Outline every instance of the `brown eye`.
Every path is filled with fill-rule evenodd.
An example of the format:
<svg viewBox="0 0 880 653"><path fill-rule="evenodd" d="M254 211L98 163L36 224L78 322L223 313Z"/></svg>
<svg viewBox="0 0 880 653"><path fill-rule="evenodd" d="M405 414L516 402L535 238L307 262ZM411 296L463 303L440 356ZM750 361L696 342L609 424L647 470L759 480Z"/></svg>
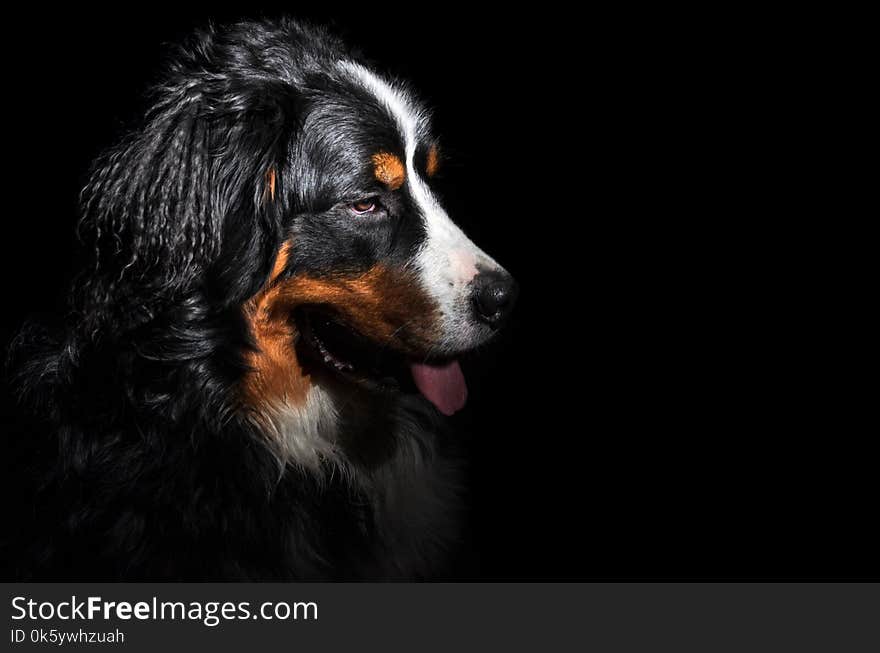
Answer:
<svg viewBox="0 0 880 653"><path fill-rule="evenodd" d="M374 212L377 208L378 204L375 198L370 198L349 204L349 207L354 213L360 215Z"/></svg>

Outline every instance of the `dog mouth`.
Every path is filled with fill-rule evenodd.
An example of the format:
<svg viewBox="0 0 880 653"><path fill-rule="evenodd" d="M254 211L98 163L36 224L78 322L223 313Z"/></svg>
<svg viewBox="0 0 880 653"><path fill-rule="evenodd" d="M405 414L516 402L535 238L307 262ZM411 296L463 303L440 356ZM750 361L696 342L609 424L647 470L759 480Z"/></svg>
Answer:
<svg viewBox="0 0 880 653"><path fill-rule="evenodd" d="M405 355L390 346L378 343L347 323L332 312L323 308L300 308L294 317L301 335L297 352L305 359L347 382L356 384L374 391L387 392L418 392L434 405L444 415L451 415L463 408L467 398L467 386L457 359L415 358Z"/></svg>

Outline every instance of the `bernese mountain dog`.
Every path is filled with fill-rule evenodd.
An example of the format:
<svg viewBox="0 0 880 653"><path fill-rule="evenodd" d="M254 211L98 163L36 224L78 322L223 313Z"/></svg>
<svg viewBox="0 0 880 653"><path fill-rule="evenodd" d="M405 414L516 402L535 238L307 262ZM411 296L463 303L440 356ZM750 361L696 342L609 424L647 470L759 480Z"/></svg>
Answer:
<svg viewBox="0 0 880 653"><path fill-rule="evenodd" d="M141 124L96 161L83 195L78 231L86 264L71 286L70 311L58 329L31 322L11 345L11 378L28 418L26 430L36 456L14 461L36 485L18 488L15 536L5 553L17 579L176 580L407 579L437 577L458 536L460 464L443 439L444 417L462 409L468 393L457 358L489 341L511 313L517 291L512 277L453 223L435 192L443 156L427 110L405 84L378 73L326 30L287 19L206 28L174 52Z"/></svg>

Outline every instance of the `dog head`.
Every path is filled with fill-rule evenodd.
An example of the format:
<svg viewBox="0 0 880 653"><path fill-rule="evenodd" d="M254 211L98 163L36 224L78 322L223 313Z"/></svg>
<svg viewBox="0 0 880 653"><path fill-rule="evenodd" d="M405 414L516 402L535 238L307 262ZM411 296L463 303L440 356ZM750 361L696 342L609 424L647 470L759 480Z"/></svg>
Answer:
<svg viewBox="0 0 880 653"><path fill-rule="evenodd" d="M457 357L489 340L508 318L517 292L512 276L465 236L445 212L432 182L442 163L441 149L425 109L403 85L383 77L356 60L340 42L322 31L284 20L279 23L250 23L200 34L178 54L145 127L102 160L88 189L86 227L92 227L99 259L111 273L99 275L90 288L91 296L115 297L132 312L154 312L146 297L197 295L214 313L237 309L244 317L250 340L240 395L248 406L303 403L316 383L348 384L373 392L400 392L413 385L443 413L452 414L465 403L466 389ZM143 292L145 278L154 294Z"/></svg>

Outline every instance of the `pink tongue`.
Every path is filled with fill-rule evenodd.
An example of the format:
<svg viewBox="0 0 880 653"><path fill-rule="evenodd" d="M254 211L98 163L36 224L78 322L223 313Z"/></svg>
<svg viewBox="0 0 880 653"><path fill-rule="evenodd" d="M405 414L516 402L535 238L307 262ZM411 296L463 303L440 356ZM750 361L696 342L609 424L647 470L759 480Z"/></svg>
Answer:
<svg viewBox="0 0 880 653"><path fill-rule="evenodd" d="M467 399L467 389L464 377L458 362L454 361L447 364L439 366L415 363L411 364L411 371L413 379L420 392L444 414L448 416L453 414L464 407Z"/></svg>

